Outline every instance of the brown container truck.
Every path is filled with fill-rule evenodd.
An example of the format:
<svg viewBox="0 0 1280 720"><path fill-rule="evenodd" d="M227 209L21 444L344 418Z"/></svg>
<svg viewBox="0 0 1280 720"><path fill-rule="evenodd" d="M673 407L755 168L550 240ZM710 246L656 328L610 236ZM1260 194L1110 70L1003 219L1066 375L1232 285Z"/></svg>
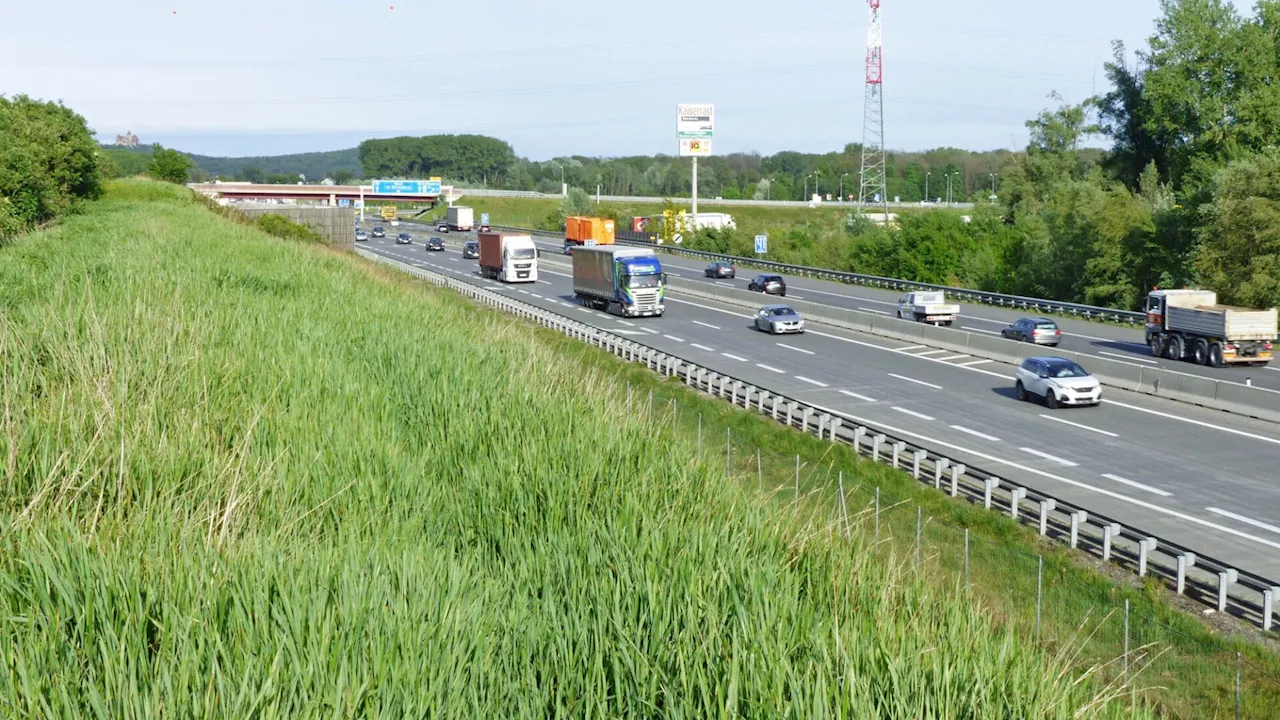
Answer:
<svg viewBox="0 0 1280 720"><path fill-rule="evenodd" d="M535 282L538 276L537 259L537 249L531 236L527 234L491 232L481 232L477 234L480 248L478 261L481 277L507 282Z"/></svg>
<svg viewBox="0 0 1280 720"><path fill-rule="evenodd" d="M565 254L572 254L572 247L611 245L615 244L615 224L613 220L601 218L578 216L571 216L566 218L564 249Z"/></svg>

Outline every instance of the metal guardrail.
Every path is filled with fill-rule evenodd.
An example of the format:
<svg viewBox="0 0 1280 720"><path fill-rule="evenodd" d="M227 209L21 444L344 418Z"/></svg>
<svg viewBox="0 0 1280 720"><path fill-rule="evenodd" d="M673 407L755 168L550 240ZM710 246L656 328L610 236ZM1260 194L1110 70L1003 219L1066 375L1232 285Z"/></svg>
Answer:
<svg viewBox="0 0 1280 720"><path fill-rule="evenodd" d="M1108 321L1139 325L1145 323L1145 314L1141 312L1049 300L923 283L906 280L780 263L766 260L694 250L654 242L647 234L621 230L616 236L618 243L652 247L661 252L710 261L728 261L738 265L755 267L776 272L849 284L901 291L922 290L935 290L964 301L1034 312L1053 313L1072 316L1093 321ZM508 226L493 227L527 233L555 239L563 237L556 233Z"/></svg>
<svg viewBox="0 0 1280 720"><path fill-rule="evenodd" d="M1037 529L1041 536L1055 539L1136 573L1139 577L1152 576L1169 585L1176 592L1270 630L1276 622L1275 603L1280 597L1280 583L1233 567L1226 563L1022 484L1010 483L988 471L963 464L926 447L822 407L799 401L695 364L687 360L544 309L506 297L479 286L394 260L357 246L357 255L397 268L422 279L604 349L628 361L644 363L648 368L751 411L758 412L794 429L852 447L856 453L911 473L918 482L1008 515L1014 520Z"/></svg>

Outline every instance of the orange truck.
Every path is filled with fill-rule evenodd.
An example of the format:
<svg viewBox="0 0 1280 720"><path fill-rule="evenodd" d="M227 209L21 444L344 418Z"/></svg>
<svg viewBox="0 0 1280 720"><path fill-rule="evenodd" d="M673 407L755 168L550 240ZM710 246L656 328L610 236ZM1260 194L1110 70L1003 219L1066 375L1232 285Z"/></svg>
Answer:
<svg viewBox="0 0 1280 720"><path fill-rule="evenodd" d="M564 254L572 254L572 248L579 246L592 246L611 245L615 244L615 224L613 220L601 218L578 216L571 216L566 218L566 224L564 244Z"/></svg>

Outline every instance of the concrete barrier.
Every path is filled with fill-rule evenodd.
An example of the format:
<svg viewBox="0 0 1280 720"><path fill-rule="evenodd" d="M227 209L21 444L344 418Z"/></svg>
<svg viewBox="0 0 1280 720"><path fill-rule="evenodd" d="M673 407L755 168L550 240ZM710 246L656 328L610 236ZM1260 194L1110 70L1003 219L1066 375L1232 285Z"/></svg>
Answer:
<svg viewBox="0 0 1280 720"><path fill-rule="evenodd" d="M1215 391L1215 406L1224 411L1247 415L1280 423L1280 392L1228 383L1218 382Z"/></svg>

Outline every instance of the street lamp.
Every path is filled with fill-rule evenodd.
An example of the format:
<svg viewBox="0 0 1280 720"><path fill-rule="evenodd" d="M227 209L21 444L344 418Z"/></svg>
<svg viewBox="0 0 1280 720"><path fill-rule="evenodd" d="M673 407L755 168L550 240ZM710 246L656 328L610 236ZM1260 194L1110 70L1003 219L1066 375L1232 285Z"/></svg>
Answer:
<svg viewBox="0 0 1280 720"><path fill-rule="evenodd" d="M818 184L820 173L820 171L815 171L814 175L815 181L814 191L813 191L815 195L819 194Z"/></svg>
<svg viewBox="0 0 1280 720"><path fill-rule="evenodd" d="M843 183L845 177L851 173L845 173L841 175L840 182L840 199L839 197L840 202L844 202Z"/></svg>
<svg viewBox="0 0 1280 720"><path fill-rule="evenodd" d="M929 189L929 179L932 172L927 172L926 177L925 194L924 199L926 203L930 202Z"/></svg>
<svg viewBox="0 0 1280 720"><path fill-rule="evenodd" d="M994 202L996 194L996 181L997 173L991 173L990 175L992 186L992 190L991 194Z"/></svg>
<svg viewBox="0 0 1280 720"><path fill-rule="evenodd" d="M562 165L553 162L552 164L560 170L562 193L563 196L566 192L565 188L564 177L564 169Z"/></svg>

